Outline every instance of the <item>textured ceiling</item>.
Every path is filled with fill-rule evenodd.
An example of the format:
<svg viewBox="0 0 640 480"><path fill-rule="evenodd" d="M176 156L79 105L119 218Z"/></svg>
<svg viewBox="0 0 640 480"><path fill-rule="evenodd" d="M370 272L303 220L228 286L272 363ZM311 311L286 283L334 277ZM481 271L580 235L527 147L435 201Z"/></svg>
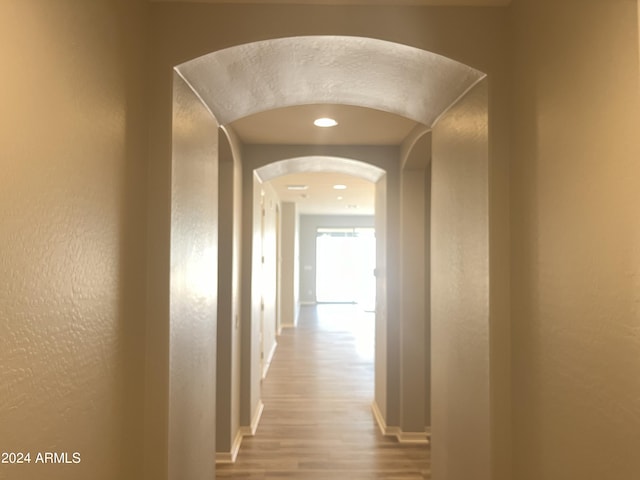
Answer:
<svg viewBox="0 0 640 480"><path fill-rule="evenodd" d="M384 176L385 172L383 169L367 163L355 160L338 157L326 156L307 156L303 157L286 159L269 164L256 169L256 173L262 181L267 181L272 180L282 175L298 173L317 173L328 172L356 176L371 182L376 182Z"/></svg>
<svg viewBox="0 0 640 480"><path fill-rule="evenodd" d="M418 123L431 127L445 110L484 76L482 72L436 54L408 46L370 38L335 36L304 36L268 40L231 47L191 60L175 68L199 95L222 125L230 126L244 143L352 145L398 145ZM371 213L373 209L373 185L355 177L344 177L341 182L348 185L348 191L339 202L333 192L326 193L326 184L333 182L309 169L303 172L297 170L295 179L278 180L271 176L281 199L297 198L301 213ZM327 114L338 120L339 126L329 129L320 129L312 126L313 119ZM308 184L307 198L287 191L285 187L288 182ZM278 175L295 173L285 168Z"/></svg>
<svg viewBox="0 0 640 480"><path fill-rule="evenodd" d="M446 109L484 76L482 72L442 56L405 45L370 38L341 36L302 36L268 40L235 46L208 54L180 65L176 69L204 101L220 123L225 125L246 116L277 108L313 104L343 104L370 108L400 115L430 127Z"/></svg>

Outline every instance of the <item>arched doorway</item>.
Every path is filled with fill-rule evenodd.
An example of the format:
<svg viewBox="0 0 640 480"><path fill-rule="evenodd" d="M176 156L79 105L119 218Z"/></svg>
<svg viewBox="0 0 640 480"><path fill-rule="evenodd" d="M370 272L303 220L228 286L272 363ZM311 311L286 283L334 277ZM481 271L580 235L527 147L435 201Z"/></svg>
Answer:
<svg viewBox="0 0 640 480"><path fill-rule="evenodd" d="M264 150L258 155L248 155L247 162L252 168L258 182L266 183L283 176L299 173L323 173L340 174L361 179L373 185L373 194L376 204L382 206L386 205L386 193L387 171L380 166L366 161L366 154L363 154L361 159L316 155L301 156L270 162L269 156L263 156ZM380 259L386 257L385 241L386 235L386 222L375 221L375 227L379 241L375 258ZM375 293L381 305L385 305L383 279L379 276ZM260 200L254 197L253 202L254 209L252 215L255 220L254 227L260 220L260 215L256 215L256 210L260 208L258 204ZM252 261L254 266L253 275L259 275L259 269L260 259L255 257L255 252ZM396 158L389 158L384 162L388 168L393 166ZM280 293L286 298L293 298L293 292L285 291ZM384 363L379 362L380 375L384 375ZM251 201L251 196L244 195L244 201ZM252 334L255 342L258 332L254 330ZM383 312L384 308L377 308L376 312ZM256 384L252 386L256 391L260 386ZM250 175L249 168L244 175ZM307 284L302 280L299 285ZM294 262L289 262L290 269Z"/></svg>
<svg viewBox="0 0 640 480"><path fill-rule="evenodd" d="M490 446L489 429L488 250L483 249L487 241L488 224L486 208L475 209L470 222L454 221L469 216L462 213L470 205L486 205L487 195L486 90L481 83L485 76L481 72L441 56L410 47L374 39L353 37L317 36L278 39L237 46L200 57L176 67L176 72L209 110L219 125L227 125L237 119L261 111L292 105L329 102L362 106L390 112L414 119L430 129L433 137L431 183L443 187L435 190L438 201L431 204L431 255L459 264L451 272L431 266L430 274L437 296L431 303L432 344L447 346L431 367L437 374L432 380L435 395L431 407L434 439L442 439L437 448L454 453L458 444L463 452L471 442L460 439L460 429L452 424L472 424L472 430L483 430L486 438L471 456L477 478L488 478ZM391 433L400 428L410 395L411 367L400 353L405 343L412 338L412 322L404 322L401 300L402 272L396 250L402 245L399 218L412 207L402 202L402 182L398 179L384 189L393 190L394 202L384 214L383 221L395 239L386 246L387 259L380 272L384 292L378 292L386 303L379 321L381 362L376 362L381 386L376 388L379 423ZM253 391L259 376L250 368L241 374L240 399L245 419L253 420L260 401ZM243 328L244 355L253 355L251 311L256 302L243 302ZM179 404L188 402L191 392L182 386L169 407L170 423L173 409L180 413ZM472 393L478 397L474 407L460 403L458 399ZM465 160L474 162L476 176L464 175ZM408 152L401 152L398 168L413 168L405 162ZM181 358L182 352L172 348L169 362ZM438 462L447 462L446 455L434 455L434 473ZM459 255L468 245L474 245L473 255ZM461 366L474 366L473 372L459 371ZM180 340L171 333L173 345L180 346ZM242 282L251 281L245 269ZM451 141L457 133L462 142ZM462 241L448 243L452 236ZM251 288L242 287L245 296ZM450 398L452 390L456 392L456 399Z"/></svg>

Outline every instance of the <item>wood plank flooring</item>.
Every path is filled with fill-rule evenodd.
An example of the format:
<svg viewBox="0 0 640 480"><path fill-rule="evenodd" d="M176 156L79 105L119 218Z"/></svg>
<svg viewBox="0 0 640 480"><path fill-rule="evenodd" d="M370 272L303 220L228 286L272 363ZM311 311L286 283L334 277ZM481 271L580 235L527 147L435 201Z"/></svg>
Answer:
<svg viewBox="0 0 640 480"><path fill-rule="evenodd" d="M299 324L296 329L285 329L278 340L279 345L263 387L264 411L256 436L244 439L235 464L217 466L216 478L251 480L258 479L343 480L421 480L430 478L429 447L399 444L395 439L381 436L371 412L373 393L373 314L361 312L356 306L344 305L302 306Z"/></svg>

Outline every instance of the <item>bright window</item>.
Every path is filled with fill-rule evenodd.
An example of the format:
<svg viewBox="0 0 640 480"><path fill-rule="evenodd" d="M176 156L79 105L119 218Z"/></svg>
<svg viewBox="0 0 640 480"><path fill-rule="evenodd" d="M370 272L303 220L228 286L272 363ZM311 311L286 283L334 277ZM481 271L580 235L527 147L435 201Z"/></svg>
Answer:
<svg viewBox="0 0 640 480"><path fill-rule="evenodd" d="M367 310L373 310L375 306L375 230L371 228L318 228L316 240L316 298L319 303L357 303Z"/></svg>

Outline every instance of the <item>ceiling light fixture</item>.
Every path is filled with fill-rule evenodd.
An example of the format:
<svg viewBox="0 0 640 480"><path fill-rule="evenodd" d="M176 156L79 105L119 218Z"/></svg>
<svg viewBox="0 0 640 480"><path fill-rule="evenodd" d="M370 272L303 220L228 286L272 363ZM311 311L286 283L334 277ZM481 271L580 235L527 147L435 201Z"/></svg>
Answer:
<svg viewBox="0 0 640 480"><path fill-rule="evenodd" d="M347 186L342 184L337 184L332 187L336 190L343 190L347 188Z"/></svg>
<svg viewBox="0 0 640 480"><path fill-rule="evenodd" d="M287 185L287 189L293 191L303 191L308 189L309 188L308 185L304 185L300 184L301 185Z"/></svg>
<svg viewBox="0 0 640 480"><path fill-rule="evenodd" d="M314 121L315 126L324 128L337 126L338 122L334 119L326 117L322 117L324 118L319 118Z"/></svg>

